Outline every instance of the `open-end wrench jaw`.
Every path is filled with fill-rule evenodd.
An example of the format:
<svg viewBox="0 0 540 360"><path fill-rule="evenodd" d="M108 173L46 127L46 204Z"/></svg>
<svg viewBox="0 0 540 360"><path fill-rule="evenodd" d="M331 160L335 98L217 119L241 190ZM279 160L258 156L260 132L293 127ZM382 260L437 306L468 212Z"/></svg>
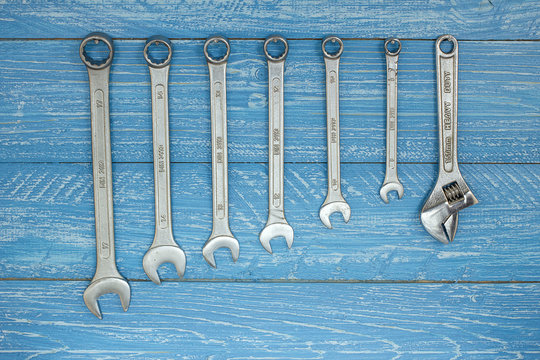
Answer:
<svg viewBox="0 0 540 360"><path fill-rule="evenodd" d="M157 245L159 246L152 247L147 251L143 258L143 268L148 278L158 285L162 284L157 270L163 263L171 263L175 266L179 279L184 276L186 265L186 257L184 252L178 245Z"/></svg>
<svg viewBox="0 0 540 360"><path fill-rule="evenodd" d="M348 203L343 198L336 200L329 200L328 196L325 201L322 205L319 212L319 216L322 222L327 228L332 229L332 225L330 219L331 215L336 212L340 212L342 214L345 224L349 222L351 215L351 209Z"/></svg>
<svg viewBox="0 0 540 360"><path fill-rule="evenodd" d="M97 318L102 319L102 314L97 300L101 296L108 293L114 293L119 296L123 310L127 312L130 302L130 286L124 278L118 277L106 277L91 281L91 283L84 292L83 297L85 303L87 307Z"/></svg>
<svg viewBox="0 0 540 360"><path fill-rule="evenodd" d="M292 247L294 239L294 233L293 228L289 225L285 219L280 220L280 222L267 223L261 232L259 238L261 244L266 251L272 254L272 250L270 242L273 238L280 237L284 237L286 241L288 248Z"/></svg>
<svg viewBox="0 0 540 360"><path fill-rule="evenodd" d="M403 197L404 191L403 185L398 181L396 182L384 182L380 190L380 195L382 199L385 203L389 203L388 197L388 193L392 191L396 191L400 200Z"/></svg>
<svg viewBox="0 0 540 360"><path fill-rule="evenodd" d="M445 185L439 180L423 207L420 215L420 219L427 232L442 243L447 244L453 241L457 230L458 220L458 212L470 206L477 204L478 200L472 193L461 176L454 181L443 181ZM454 185L454 194L449 194L449 190L445 190L447 182Z"/></svg>
<svg viewBox="0 0 540 360"><path fill-rule="evenodd" d="M231 235L217 235L219 236L210 237L203 247L203 256L207 263L214 268L216 268L216 264L214 254L217 249L224 248L228 248L230 251L232 256L233 262L237 261L239 257L239 244L238 240Z"/></svg>

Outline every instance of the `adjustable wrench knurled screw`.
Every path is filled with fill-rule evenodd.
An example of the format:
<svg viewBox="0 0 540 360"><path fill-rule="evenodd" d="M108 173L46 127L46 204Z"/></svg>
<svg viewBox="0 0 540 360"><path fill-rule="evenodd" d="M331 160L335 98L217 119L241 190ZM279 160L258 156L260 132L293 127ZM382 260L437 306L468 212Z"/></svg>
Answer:
<svg viewBox="0 0 540 360"><path fill-rule="evenodd" d="M95 275L83 295L84 301L89 310L98 318L102 318L98 300L101 295L109 293L115 293L119 296L123 309L127 311L130 301L130 287L125 278L121 276L117 269L115 257L113 207L112 180L112 167L110 137L109 104L109 74L114 52L112 39L108 35L101 33L91 33L84 38L80 45L79 54L88 71L90 89L91 115L92 157L94 192L96 239L96 254L97 262ZM96 61L86 53L85 47L91 41L97 44L102 41L108 48L108 57L102 60Z"/></svg>
<svg viewBox="0 0 540 360"><path fill-rule="evenodd" d="M143 51L144 57L148 65L151 79L152 109L153 146L154 166L155 216L155 234L153 242L143 258L143 268L148 277L155 283L159 285L161 281L157 271L158 267L165 262L174 264L179 278L183 277L185 271L186 259L184 251L178 246L173 237L171 209L170 184L170 155L168 103L168 80L170 64L172 57L172 44L168 38L161 36L152 36L147 41ZM167 47L168 55L162 62L151 57L149 50L152 45Z"/></svg>
<svg viewBox="0 0 540 360"><path fill-rule="evenodd" d="M294 232L291 226L287 222L285 218L284 205L284 101L284 64L288 51L288 44L285 38L275 35L267 38L264 43L263 47L265 55L267 59L269 92L268 93L269 122L269 211L267 223L259 235L259 239L263 247L270 253L272 253L270 242L273 238L280 236L284 237L289 248L293 245ZM280 41L284 46L284 50L279 56L275 57L270 54L267 48L270 43Z"/></svg>
<svg viewBox="0 0 540 360"><path fill-rule="evenodd" d="M327 36L322 43L322 50L324 57L326 73L326 96L327 118L327 145L328 167L328 186L327 195L320 209L319 214L321 221L327 228L332 229L330 215L335 212L340 211L346 223L350 220L351 213L351 209L349 205L342 196L341 188L340 165L340 132L339 109L339 64L341 55L343 51L343 43L341 39L335 36ZM338 43L339 47L338 51L334 53L327 52L326 48L327 42Z"/></svg>
<svg viewBox="0 0 540 360"><path fill-rule="evenodd" d="M457 230L458 220L458 212L463 209L479 203L465 182L458 168L457 143L458 77L458 42L452 35L443 35L436 40L436 61L439 135L439 170L438 179L434 188L423 206L420 216L421 221L426 230L435 238L441 242L446 244L453 241ZM444 52L441 48L441 43L446 40L450 41L453 45L452 51Z"/></svg>
<svg viewBox="0 0 540 360"><path fill-rule="evenodd" d="M215 36L207 39L204 45L204 54L206 58L209 70L210 82L211 116L212 175L213 214L213 226L211 234L203 247L203 256L210 266L216 267L214 253L217 249L225 247L230 249L233 261L236 262L239 256L239 243L232 233L229 226L228 177L228 156L226 92L226 70L227 62L230 52L230 44L226 38L219 36ZM208 47L212 44L224 43L227 51L222 58L213 58L208 51Z"/></svg>
<svg viewBox="0 0 540 360"><path fill-rule="evenodd" d="M401 42L395 38L390 38L385 41L384 45L386 57L387 71L387 118L386 141L386 169L385 178L380 191L380 196L385 203L388 203L388 192L393 191L397 191L399 198L402 198L404 191L403 187L398 177L397 168L397 122L398 76L398 57L401 50ZM398 48L393 52L388 48L389 44L397 44Z"/></svg>

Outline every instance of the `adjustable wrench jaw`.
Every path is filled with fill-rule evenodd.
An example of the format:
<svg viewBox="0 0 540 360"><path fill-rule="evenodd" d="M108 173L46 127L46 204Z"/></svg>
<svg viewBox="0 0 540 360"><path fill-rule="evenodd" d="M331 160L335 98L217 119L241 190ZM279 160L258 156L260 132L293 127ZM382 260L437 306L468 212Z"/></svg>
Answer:
<svg viewBox="0 0 540 360"><path fill-rule="evenodd" d="M444 175L440 176L435 187L428 198L422 209L420 219L427 232L442 243L447 244L453 241L457 231L459 211L478 203L478 201L468 187L458 170L452 177Z"/></svg>

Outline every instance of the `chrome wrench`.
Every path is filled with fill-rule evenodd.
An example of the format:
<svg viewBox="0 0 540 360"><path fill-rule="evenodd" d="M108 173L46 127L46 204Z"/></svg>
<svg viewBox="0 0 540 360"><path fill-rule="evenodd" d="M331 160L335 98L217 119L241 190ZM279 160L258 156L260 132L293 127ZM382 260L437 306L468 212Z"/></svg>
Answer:
<svg viewBox="0 0 540 360"><path fill-rule="evenodd" d="M217 249L225 247L230 249L234 263L239 258L239 243L230 230L228 212L229 208L228 195L228 156L226 93L226 70L227 62L230 52L230 44L226 38L219 36L215 36L207 39L204 45L204 54L206 58L209 70L210 82L211 116L212 175L213 213L213 226L211 234L203 247L203 256L210 266L216 268L214 253ZM208 51L209 44L223 43L226 47L226 54L220 58L213 58Z"/></svg>
<svg viewBox="0 0 540 360"><path fill-rule="evenodd" d="M168 38L161 36L152 36L147 41L143 51L144 57L148 65L151 79L152 109L153 147L155 206L155 234L153 242L143 258L143 268L148 277L155 283L159 285L161 281L157 271L158 267L165 262L174 264L179 278L183 277L185 271L186 259L184 251L178 246L173 237L171 209L170 182L169 122L168 113L168 80L170 64L172 57L172 44ZM168 53L167 57L162 62L152 58L149 53L151 45L167 47Z"/></svg>
<svg viewBox="0 0 540 360"><path fill-rule="evenodd" d="M266 58L267 58L269 91L268 96L269 119L269 211L267 223L260 234L259 239L263 247L270 253L272 253L270 242L273 238L280 236L284 236L289 249L293 245L294 233L292 228L285 219L284 204L284 96L283 88L284 84L284 64L288 51L288 44L285 38L275 35L267 38L264 43L263 47ZM284 50L279 56L274 57L269 53L267 48L270 42L277 42L279 41L284 44Z"/></svg>
<svg viewBox="0 0 540 360"><path fill-rule="evenodd" d="M343 49L343 43L341 39L335 36L327 36L322 43L322 50L324 57L326 72L326 96L327 118L327 139L328 173L328 187L326 199L321 206L319 214L321 221L327 228L331 229L330 215L335 212L340 211L346 223L350 220L351 213L351 209L349 205L342 196L341 188L340 165L340 140L339 105L339 64ZM339 43L339 50L334 53L327 52L326 47L328 42Z"/></svg>
<svg viewBox="0 0 540 360"><path fill-rule="evenodd" d="M401 50L401 43L399 39L394 38L390 38L385 41L384 45L386 57L387 71L387 118L386 141L386 172L384 181L380 190L380 196L385 203L388 203L388 192L393 191L397 191L400 200L402 198L404 191L403 187L398 177L397 170L397 122L398 76L398 57ZM389 50L388 45L397 43L398 47L394 52Z"/></svg>
<svg viewBox="0 0 540 360"><path fill-rule="evenodd" d="M465 182L458 168L457 145L458 75L458 42L452 35L443 35L436 40L436 60L437 84L439 140L439 170L438 179L435 186L423 207L420 216L421 221L426 230L435 238L441 242L446 244L453 241L457 230L458 220L458 211L479 203ZM445 52L441 50L441 43L446 40L453 42L453 47L451 51Z"/></svg>
<svg viewBox="0 0 540 360"><path fill-rule="evenodd" d="M127 311L130 301L130 286L124 277L118 272L115 257L113 207L112 180L112 167L110 137L109 104L109 74L114 52L112 39L106 34L95 32L86 36L80 44L79 54L88 71L90 89L91 113L92 159L93 172L96 242L96 270L90 284L84 292L83 299L88 309L98 318L103 319L97 299L102 295L109 293L115 293L119 296L123 309ZM103 42L108 48L108 58L96 61L86 53L85 46L92 41L96 43Z"/></svg>

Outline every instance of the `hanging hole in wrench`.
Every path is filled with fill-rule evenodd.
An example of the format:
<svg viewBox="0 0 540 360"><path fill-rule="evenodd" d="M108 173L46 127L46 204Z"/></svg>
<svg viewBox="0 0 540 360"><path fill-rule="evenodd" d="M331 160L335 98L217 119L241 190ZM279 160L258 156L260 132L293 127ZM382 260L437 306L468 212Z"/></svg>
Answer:
<svg viewBox="0 0 540 360"><path fill-rule="evenodd" d="M91 33L81 43L79 53L82 60L87 66L93 69L101 69L109 66L112 61L113 55L112 39L105 34L99 33Z"/></svg>
<svg viewBox="0 0 540 360"><path fill-rule="evenodd" d="M161 36L151 36L147 41L143 51L145 59L149 65L156 68L160 68L169 65L172 58L172 46L170 41L168 38Z"/></svg>
<svg viewBox="0 0 540 360"><path fill-rule="evenodd" d="M449 35L444 35L446 36L441 36L437 41L437 45L440 51L447 55L452 55L455 51L457 48L457 41L453 36Z"/></svg>
<svg viewBox="0 0 540 360"><path fill-rule="evenodd" d="M323 41L322 45L322 49L323 53L326 58L335 59L339 58L342 54L343 50L343 43L341 39L335 36L327 36Z"/></svg>
<svg viewBox="0 0 540 360"><path fill-rule="evenodd" d="M401 49L401 43L399 39L395 38L389 38L384 42L385 53L392 56L393 55L397 55L400 53Z"/></svg>
<svg viewBox="0 0 540 360"><path fill-rule="evenodd" d="M285 59L288 53L288 44L285 38L275 35L276 36L271 36L266 39L263 47L265 55L269 61L281 61Z"/></svg>
<svg viewBox="0 0 540 360"><path fill-rule="evenodd" d="M217 64L222 63L227 61L230 53L230 45L227 39L221 36L215 36L207 39L204 45L204 53L207 60L212 63Z"/></svg>

